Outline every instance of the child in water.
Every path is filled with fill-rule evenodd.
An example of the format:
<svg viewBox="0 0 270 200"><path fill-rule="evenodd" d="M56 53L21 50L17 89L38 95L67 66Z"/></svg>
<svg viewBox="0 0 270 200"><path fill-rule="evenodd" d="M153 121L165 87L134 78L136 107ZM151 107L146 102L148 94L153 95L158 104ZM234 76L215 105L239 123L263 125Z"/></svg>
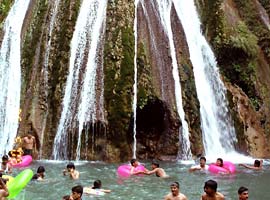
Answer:
<svg viewBox="0 0 270 200"><path fill-rule="evenodd" d="M37 173L33 176L32 180L38 180L39 181L44 179L45 175L45 170L44 166L39 166L37 170Z"/></svg>
<svg viewBox="0 0 270 200"><path fill-rule="evenodd" d="M74 163L70 162L72 163L67 164L66 169L63 170L63 174L64 176L69 175L71 179L79 179L79 173L80 175L79 171L75 170L75 166Z"/></svg>

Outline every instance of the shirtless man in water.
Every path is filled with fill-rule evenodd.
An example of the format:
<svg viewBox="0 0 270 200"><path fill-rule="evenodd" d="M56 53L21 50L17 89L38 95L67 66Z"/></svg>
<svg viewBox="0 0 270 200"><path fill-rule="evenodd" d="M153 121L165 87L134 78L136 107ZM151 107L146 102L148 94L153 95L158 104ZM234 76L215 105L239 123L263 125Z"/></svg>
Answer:
<svg viewBox="0 0 270 200"><path fill-rule="evenodd" d="M36 147L36 141L34 136L30 134L27 134L23 139L23 147L24 155L29 155L33 156L33 151L35 151Z"/></svg>
<svg viewBox="0 0 270 200"><path fill-rule="evenodd" d="M10 196L9 195L9 193L5 183L4 182L2 178L0 178L0 200L6 200L6 197Z"/></svg>
<svg viewBox="0 0 270 200"><path fill-rule="evenodd" d="M248 188L241 186L238 190L238 196L239 198L237 199L242 200L248 200L249 193L248 192Z"/></svg>
<svg viewBox="0 0 270 200"><path fill-rule="evenodd" d="M83 191L83 187L80 185L76 185L78 186L74 186L72 189L72 192L70 196L69 195L69 200L82 200Z"/></svg>
<svg viewBox="0 0 270 200"><path fill-rule="evenodd" d="M248 169L257 170L262 170L263 168L263 160L256 160L255 159L254 164L253 166L245 164L239 164L239 166L242 166Z"/></svg>
<svg viewBox="0 0 270 200"><path fill-rule="evenodd" d="M146 171L143 173L147 175L156 174L157 177L163 177L161 178L167 177L169 176L165 173L164 169L159 167L159 163L158 163L155 161L153 161L151 165L152 169L151 171L146 170Z"/></svg>
<svg viewBox="0 0 270 200"><path fill-rule="evenodd" d="M220 193L216 191L217 189L217 182L213 180L209 180L205 182L204 191L206 192L201 196L201 200L223 200L225 199L223 194Z"/></svg>
<svg viewBox="0 0 270 200"><path fill-rule="evenodd" d="M179 187L179 183L177 182L175 182L170 185L171 193L170 193L164 197L164 200L187 200L187 198L184 194L180 193Z"/></svg>
<svg viewBox="0 0 270 200"><path fill-rule="evenodd" d="M189 172L200 171L204 171L208 170L209 166L207 165L206 164L206 158L205 157L201 157L200 160L200 165L194 166L189 169Z"/></svg>

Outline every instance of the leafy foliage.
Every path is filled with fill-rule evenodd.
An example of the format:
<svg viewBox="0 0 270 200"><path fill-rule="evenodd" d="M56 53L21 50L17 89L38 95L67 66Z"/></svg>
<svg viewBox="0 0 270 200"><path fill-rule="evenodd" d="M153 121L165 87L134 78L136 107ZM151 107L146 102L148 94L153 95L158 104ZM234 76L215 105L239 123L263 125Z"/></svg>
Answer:
<svg viewBox="0 0 270 200"><path fill-rule="evenodd" d="M208 2L200 4L203 10L202 13L203 30L215 50L216 55L219 66L222 73L226 79L242 88L243 91L248 95L250 99L253 99L254 105L258 110L261 100L256 91L256 80L257 76L256 74L258 50L260 44L263 40L261 35L264 31L258 34L260 29L258 24L262 24L258 20L258 15L255 16L254 11L249 11L250 6L254 5L249 1L234 0L239 7L240 13L245 12L247 15L244 21L240 21L232 26L226 19L224 11L222 8L223 1L206 0ZM253 24L255 30L255 25L258 30L253 31L249 25ZM267 53L267 48L265 48L263 52ZM251 16L250 20L247 19Z"/></svg>
<svg viewBox="0 0 270 200"><path fill-rule="evenodd" d="M257 7L254 3L254 1L249 0L245 1L239 0L234 0L236 5L237 5L239 12L242 18L247 25L249 29L252 33L258 37L258 43L268 60L269 62L270 60L270 33L268 28L262 22L261 16L260 12ZM262 1L262 5L266 6L264 7L270 6L268 1Z"/></svg>
<svg viewBox="0 0 270 200"><path fill-rule="evenodd" d="M15 0L4 0L0 1L0 14L1 12L0 17L0 28L2 28L4 20L8 14L9 11L14 1Z"/></svg>

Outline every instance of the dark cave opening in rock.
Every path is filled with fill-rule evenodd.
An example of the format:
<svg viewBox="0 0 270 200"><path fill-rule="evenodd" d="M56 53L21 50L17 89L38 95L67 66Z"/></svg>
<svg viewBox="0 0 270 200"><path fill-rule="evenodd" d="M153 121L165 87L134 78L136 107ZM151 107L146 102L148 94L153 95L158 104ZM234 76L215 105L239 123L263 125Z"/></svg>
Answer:
<svg viewBox="0 0 270 200"><path fill-rule="evenodd" d="M147 104L141 109L137 109L137 128L138 132L143 132L146 134L155 136L156 135L158 136L165 128L164 118L166 113L164 106L162 101L158 99L153 99L155 100L149 100Z"/></svg>
<svg viewBox="0 0 270 200"><path fill-rule="evenodd" d="M159 99L155 98L151 98L143 108L137 108L136 129L137 151L136 153L139 159L145 159L160 158L160 156L177 154L178 146L177 148L178 137L175 133L175 124L179 123L173 123L170 111L167 107L166 103ZM129 130L129 139L130 143L133 143L133 136L133 123L131 123Z"/></svg>

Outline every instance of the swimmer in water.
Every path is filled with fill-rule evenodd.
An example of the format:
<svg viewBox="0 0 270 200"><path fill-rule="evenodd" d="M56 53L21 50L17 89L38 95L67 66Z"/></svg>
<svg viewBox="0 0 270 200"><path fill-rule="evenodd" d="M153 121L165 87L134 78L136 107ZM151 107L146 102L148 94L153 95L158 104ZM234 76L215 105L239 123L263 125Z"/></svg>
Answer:
<svg viewBox="0 0 270 200"><path fill-rule="evenodd" d="M249 193L248 192L248 188L241 186L238 190L238 196L239 200L248 200Z"/></svg>
<svg viewBox="0 0 270 200"><path fill-rule="evenodd" d="M164 197L164 200L187 200L187 197L183 194L181 193L179 187L179 183L177 182L175 182L170 185L171 193L170 193Z"/></svg>
<svg viewBox="0 0 270 200"><path fill-rule="evenodd" d="M75 170L75 166L74 163L70 163L65 167L67 168L63 170L63 174L64 176L69 175L71 179L78 179L79 177L79 173L80 175L79 171Z"/></svg>
<svg viewBox="0 0 270 200"><path fill-rule="evenodd" d="M263 160L256 160L255 159L254 164L253 166L244 164L239 164L239 166L242 166L248 169L257 170L262 170L263 164Z"/></svg>
<svg viewBox="0 0 270 200"><path fill-rule="evenodd" d="M82 200L83 191L83 187L81 185L77 185L77 186L72 187L72 192L69 198L69 200Z"/></svg>
<svg viewBox="0 0 270 200"><path fill-rule="evenodd" d="M105 193L109 193L112 191L107 189L102 189L101 186L102 188L102 184L101 180L95 180L92 187L84 187L84 193L87 194L97 195L101 195Z"/></svg>
<svg viewBox="0 0 270 200"><path fill-rule="evenodd" d="M152 161L152 162L151 166L152 170L146 170L140 173L143 174L149 175L156 174L157 177L161 177L163 178L168 177L168 176L164 170L164 169L159 167L159 163L156 161Z"/></svg>
<svg viewBox="0 0 270 200"><path fill-rule="evenodd" d="M213 180L208 180L207 182L206 180L204 187L204 191L205 193L201 196L201 200L225 200L224 195L219 192L217 192L217 182Z"/></svg>
<svg viewBox="0 0 270 200"><path fill-rule="evenodd" d="M1 173L10 174L12 173L12 165L11 165L8 163L9 159L7 155L4 155L2 158L1 166L0 171Z"/></svg>
<svg viewBox="0 0 270 200"><path fill-rule="evenodd" d="M204 171L208 170L209 166L207 165L206 164L206 158L205 157L201 157L200 160L200 165L194 166L189 169L189 172L200 171Z"/></svg>
<svg viewBox="0 0 270 200"><path fill-rule="evenodd" d="M224 167L223 160L222 158L217 158L215 165L219 167L221 167L227 171L228 172L223 172L226 174L231 172L226 168Z"/></svg>
<svg viewBox="0 0 270 200"><path fill-rule="evenodd" d="M131 159L130 163L131 165L130 173L131 175L135 175L143 173L142 171L135 172L136 169L139 165L139 163L137 159Z"/></svg>
<svg viewBox="0 0 270 200"><path fill-rule="evenodd" d="M38 180L39 181L44 179L45 177L45 170L44 166L39 166L37 170L37 173L33 176L32 180Z"/></svg>

